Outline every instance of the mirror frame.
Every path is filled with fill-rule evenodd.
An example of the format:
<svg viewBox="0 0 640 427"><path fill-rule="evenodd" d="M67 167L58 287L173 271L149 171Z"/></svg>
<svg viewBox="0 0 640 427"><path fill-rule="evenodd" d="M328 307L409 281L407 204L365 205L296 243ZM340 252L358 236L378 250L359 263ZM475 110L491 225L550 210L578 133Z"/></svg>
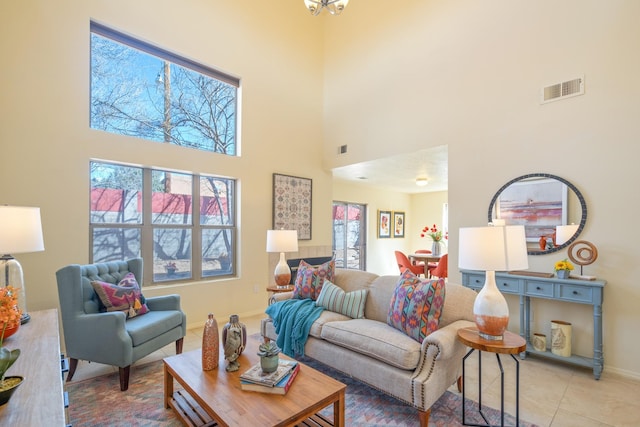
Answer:
<svg viewBox="0 0 640 427"><path fill-rule="evenodd" d="M571 183L565 179L552 174L540 173L532 173L514 178L501 187L495 194L491 200L488 211L488 222L493 222L493 212L495 204L498 198L503 191L512 184L531 178L549 178L557 180L568 186L576 195L581 205L582 211L578 229L570 239L561 245L542 251L528 251L528 255L544 255L559 251L568 246L578 238L585 226L587 217L587 208L585 199L579 190Z"/></svg>

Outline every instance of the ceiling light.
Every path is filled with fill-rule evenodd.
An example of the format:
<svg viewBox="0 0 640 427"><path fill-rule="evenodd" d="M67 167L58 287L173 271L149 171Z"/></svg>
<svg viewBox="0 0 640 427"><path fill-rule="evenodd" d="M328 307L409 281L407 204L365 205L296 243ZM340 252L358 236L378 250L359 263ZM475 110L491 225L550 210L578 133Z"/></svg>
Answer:
<svg viewBox="0 0 640 427"><path fill-rule="evenodd" d="M325 8L333 15L339 15L346 7L349 1L350 0L304 0L305 5L312 14L312 15L316 16L320 13L323 8Z"/></svg>
<svg viewBox="0 0 640 427"><path fill-rule="evenodd" d="M426 186L428 183L428 179L423 177L416 179L416 185L421 186Z"/></svg>

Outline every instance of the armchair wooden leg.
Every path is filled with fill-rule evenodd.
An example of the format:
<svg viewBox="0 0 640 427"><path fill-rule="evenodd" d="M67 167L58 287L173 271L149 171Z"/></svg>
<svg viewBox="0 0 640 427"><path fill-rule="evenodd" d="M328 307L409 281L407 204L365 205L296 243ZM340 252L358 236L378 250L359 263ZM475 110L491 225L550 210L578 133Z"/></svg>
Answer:
<svg viewBox="0 0 640 427"><path fill-rule="evenodd" d="M462 392L463 385L462 376L459 376L457 380L457 386L458 392Z"/></svg>
<svg viewBox="0 0 640 427"><path fill-rule="evenodd" d="M183 350L183 344L184 338L181 338L175 342L176 348L176 354L181 354Z"/></svg>
<svg viewBox="0 0 640 427"><path fill-rule="evenodd" d="M426 411L418 411L419 417L420 427L427 427L431 410L431 408L430 408Z"/></svg>
<svg viewBox="0 0 640 427"><path fill-rule="evenodd" d="M119 370L120 387L121 391L126 391L128 388L129 383L130 365L125 367L120 367Z"/></svg>
<svg viewBox="0 0 640 427"><path fill-rule="evenodd" d="M76 370L78 363L78 359L72 358L70 358L69 361L69 371L67 377L67 382L71 381L72 378Z"/></svg>

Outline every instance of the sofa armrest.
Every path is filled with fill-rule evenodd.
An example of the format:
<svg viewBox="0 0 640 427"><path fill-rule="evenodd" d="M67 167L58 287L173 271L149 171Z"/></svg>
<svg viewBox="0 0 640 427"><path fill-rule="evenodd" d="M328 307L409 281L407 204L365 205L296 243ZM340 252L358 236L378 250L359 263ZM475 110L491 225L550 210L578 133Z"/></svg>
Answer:
<svg viewBox="0 0 640 427"><path fill-rule="evenodd" d="M177 310L180 311L180 295L176 294L169 295L161 296L146 298L146 303L150 310L155 311Z"/></svg>
<svg viewBox="0 0 640 427"><path fill-rule="evenodd" d="M434 356L436 360L444 360L449 358L456 354L454 350L457 345L463 345L457 338L457 331L462 328L474 326L474 323L466 320L458 320L448 325L433 332L423 340L421 353L424 358L431 351L438 351ZM435 347L434 349L430 349L429 347Z"/></svg>
<svg viewBox="0 0 640 427"><path fill-rule="evenodd" d="M269 299L269 304L273 304L273 303L290 299L292 299L293 295L293 291L288 291L290 292L284 292L274 293Z"/></svg>

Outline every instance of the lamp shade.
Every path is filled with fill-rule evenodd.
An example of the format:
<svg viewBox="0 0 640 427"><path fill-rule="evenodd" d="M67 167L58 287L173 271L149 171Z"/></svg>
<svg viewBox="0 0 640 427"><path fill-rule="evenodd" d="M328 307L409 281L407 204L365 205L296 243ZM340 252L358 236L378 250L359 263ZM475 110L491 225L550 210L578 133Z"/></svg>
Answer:
<svg viewBox="0 0 640 427"><path fill-rule="evenodd" d="M297 230L267 230L267 237L266 252L296 252L298 248Z"/></svg>
<svg viewBox="0 0 640 427"><path fill-rule="evenodd" d="M525 231L523 226L498 226L496 227L476 227L460 228L459 267L463 269L490 271L503 271L527 269L528 265Z"/></svg>
<svg viewBox="0 0 640 427"><path fill-rule="evenodd" d="M11 254L43 251L44 247L40 213L40 208L34 207L6 206L0 206L0 254Z"/></svg>
<svg viewBox="0 0 640 427"><path fill-rule="evenodd" d="M580 225L572 224L570 225L562 225L556 227L556 245L562 245L568 241L574 236L578 229Z"/></svg>

